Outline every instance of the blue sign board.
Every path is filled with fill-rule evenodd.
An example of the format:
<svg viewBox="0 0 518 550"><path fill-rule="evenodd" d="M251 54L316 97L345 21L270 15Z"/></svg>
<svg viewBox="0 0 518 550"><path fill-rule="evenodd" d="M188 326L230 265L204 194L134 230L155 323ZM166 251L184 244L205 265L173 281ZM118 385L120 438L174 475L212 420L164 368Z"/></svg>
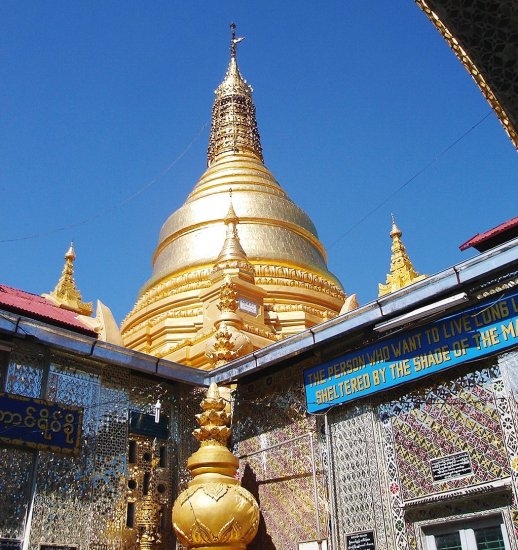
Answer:
<svg viewBox="0 0 518 550"><path fill-rule="evenodd" d="M41 450L50 450L76 455L80 447L83 410L79 407L59 404L39 399L4 393L0 393L0 443L31 447Z"/></svg>
<svg viewBox="0 0 518 550"><path fill-rule="evenodd" d="M304 371L304 382L308 412L315 412L363 397L412 381L453 366L507 349L518 344L518 292L479 305L411 331L378 342Z"/></svg>

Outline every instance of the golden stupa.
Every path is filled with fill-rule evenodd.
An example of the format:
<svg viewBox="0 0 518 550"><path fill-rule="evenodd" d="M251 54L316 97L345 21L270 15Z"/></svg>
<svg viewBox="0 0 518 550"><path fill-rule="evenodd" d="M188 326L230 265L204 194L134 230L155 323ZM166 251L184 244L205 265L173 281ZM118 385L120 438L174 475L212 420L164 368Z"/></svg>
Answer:
<svg viewBox="0 0 518 550"><path fill-rule="evenodd" d="M158 245L153 256L153 274L141 291L136 304L123 322L121 330L124 343L127 347L206 370L338 315L346 297L340 282L327 270L325 250L309 217L288 196L264 164L251 87L241 75L236 61L236 45L243 39L235 37L235 26L231 26L232 32L230 61L224 80L216 89L208 151L208 167L182 206L167 219L160 232Z"/></svg>

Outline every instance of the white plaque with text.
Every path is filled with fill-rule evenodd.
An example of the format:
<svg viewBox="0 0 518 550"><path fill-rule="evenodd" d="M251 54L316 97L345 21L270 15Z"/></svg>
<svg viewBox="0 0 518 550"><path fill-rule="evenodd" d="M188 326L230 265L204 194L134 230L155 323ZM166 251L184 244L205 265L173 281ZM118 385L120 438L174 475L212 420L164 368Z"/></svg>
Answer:
<svg viewBox="0 0 518 550"><path fill-rule="evenodd" d="M250 300L243 298L239 298L238 301L238 306L241 311L245 312L254 316L257 316L259 311L259 306L255 303Z"/></svg>

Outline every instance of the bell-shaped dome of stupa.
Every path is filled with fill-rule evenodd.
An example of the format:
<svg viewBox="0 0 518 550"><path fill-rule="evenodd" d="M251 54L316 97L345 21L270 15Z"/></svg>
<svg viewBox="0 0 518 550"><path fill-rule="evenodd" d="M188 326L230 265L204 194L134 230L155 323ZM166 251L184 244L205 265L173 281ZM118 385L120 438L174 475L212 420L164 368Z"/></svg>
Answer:
<svg viewBox="0 0 518 550"><path fill-rule="evenodd" d="M184 348L193 346L215 331L215 319L204 305L203 292L214 284L214 268L226 237L226 219L229 209L229 195L239 233L239 243L254 271L255 277L254 285L261 289L255 303L258 311L254 331L263 339L254 346L260 347L337 315L346 297L339 282L328 270L325 250L308 215L291 200L264 163L251 87L242 76L237 65L236 44L241 40L236 38L233 27L230 62L223 81L216 89L208 151L208 167L181 207L168 218L161 229L153 260L152 276L143 287L135 307L123 322L122 333L127 346L195 366L205 367L200 353L190 354ZM254 303L254 298L247 294L247 300Z"/></svg>

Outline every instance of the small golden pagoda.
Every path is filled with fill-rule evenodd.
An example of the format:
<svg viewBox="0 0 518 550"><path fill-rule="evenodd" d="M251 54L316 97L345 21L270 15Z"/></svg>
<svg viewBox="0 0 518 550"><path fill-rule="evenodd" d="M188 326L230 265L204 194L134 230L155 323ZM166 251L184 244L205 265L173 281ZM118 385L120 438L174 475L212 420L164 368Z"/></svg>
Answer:
<svg viewBox="0 0 518 550"><path fill-rule="evenodd" d="M389 234L392 240L390 272L387 275L386 284L379 284L379 297L407 286L411 284L426 278L426 275L420 275L416 272L410 259L407 254L406 249L401 239L403 233L396 224L394 216L392 213L392 226Z"/></svg>
<svg viewBox="0 0 518 550"><path fill-rule="evenodd" d="M200 442L200 449L191 455L188 461L188 467L193 476L186 490L181 493L176 500L172 512L173 526L180 543L189 549L208 550L244 550L256 535L259 524L259 507L251 493L242 487L236 477L239 460L225 447L231 432L229 426L230 416L225 409L225 401L220 397L217 385L213 383L208 389L206 397L201 403L202 413L195 416L200 427L192 433Z"/></svg>
<svg viewBox="0 0 518 550"><path fill-rule="evenodd" d="M98 333L99 340L109 342L120 346L124 345L122 339L119 329L111 311L108 307L97 299L96 315L92 318L93 306L93 302L83 302L81 294L76 284L74 274L74 264L76 257L73 242L65 253L65 263L61 275L55 288L52 292L42 294L42 297L46 299L58 307L72 311L78 314L77 318L89 328Z"/></svg>
<svg viewBox="0 0 518 550"><path fill-rule="evenodd" d="M74 277L74 262L76 258L73 243L71 243L69 248L65 254L65 262L61 276L54 290L48 294L43 294L44 297L60 307L76 312L81 315L90 316L93 310L93 304L90 302L86 303L82 301L82 297L80 292L77 288Z"/></svg>
<svg viewBox="0 0 518 550"><path fill-rule="evenodd" d="M243 38L237 38L233 24L231 30L230 60L224 80L216 89L208 151L208 167L184 203L163 225L153 259L153 274L141 291L135 306L122 323L121 332L126 347L198 368L210 369L231 359L260 348L333 317L339 313L346 296L339 282L327 269L325 250L310 219L287 195L264 164L251 87L242 76L237 65L236 46Z"/></svg>

